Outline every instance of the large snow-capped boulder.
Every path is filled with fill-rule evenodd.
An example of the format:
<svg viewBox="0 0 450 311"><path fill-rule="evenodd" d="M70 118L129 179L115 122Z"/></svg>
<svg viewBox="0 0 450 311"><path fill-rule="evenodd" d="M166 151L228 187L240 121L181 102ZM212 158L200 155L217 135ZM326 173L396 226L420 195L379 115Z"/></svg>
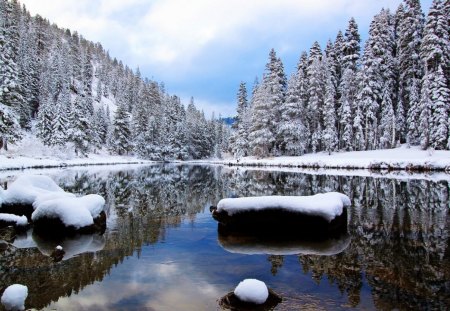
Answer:
<svg viewBox="0 0 450 311"><path fill-rule="evenodd" d="M105 201L103 197L95 194L92 194L81 197L77 197L61 196L42 198L35 201L33 205L34 211L31 218L35 226L40 231L44 230L49 232L49 229L57 231L76 231L80 230L87 231L95 231L96 227L96 219L103 218Z"/></svg>
<svg viewBox="0 0 450 311"><path fill-rule="evenodd" d="M221 200L212 212L213 217L219 222L219 230L224 234L235 231L258 233L269 235L274 235L290 233L307 233L311 236L316 236L322 238L332 233L345 233L347 226L347 212L346 207L351 204L350 199L346 195L336 192L330 192L308 196L273 196L230 198Z"/></svg>

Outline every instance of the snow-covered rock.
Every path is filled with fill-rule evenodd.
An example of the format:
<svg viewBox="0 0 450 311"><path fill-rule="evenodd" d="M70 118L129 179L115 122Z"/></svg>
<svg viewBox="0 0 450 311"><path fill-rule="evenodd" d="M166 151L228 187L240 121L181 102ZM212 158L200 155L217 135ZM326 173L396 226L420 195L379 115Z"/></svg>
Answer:
<svg viewBox="0 0 450 311"><path fill-rule="evenodd" d="M245 279L239 283L237 287L235 288L234 293L240 300L245 302L257 304L263 304L267 299L269 295L268 289L265 283L256 279Z"/></svg>
<svg viewBox="0 0 450 311"><path fill-rule="evenodd" d="M39 195L40 196L64 194L64 190L57 185L50 177L39 175L30 175L26 174L18 177L14 182L10 184L7 190L0 191L0 203L5 204L21 204L32 205Z"/></svg>
<svg viewBox="0 0 450 311"><path fill-rule="evenodd" d="M341 193L335 192L330 192L308 196L267 196L255 197L229 198L220 200L217 206L217 213L226 212L229 216L246 211L259 211L267 209L281 209L289 212L300 213L311 216L320 216L330 222L332 220L337 216L341 215L345 206L349 206L351 203L349 197Z"/></svg>
<svg viewBox="0 0 450 311"><path fill-rule="evenodd" d="M25 301L28 295L28 289L26 286L19 284L14 284L6 288L1 298L1 302L3 306L4 306L6 310L25 310Z"/></svg>
<svg viewBox="0 0 450 311"><path fill-rule="evenodd" d="M32 221L37 222L43 219L58 219L67 227L71 227L78 229L89 226L94 225L94 218L98 217L103 210L105 203L104 198L98 195L92 194L81 197L71 197L65 196L47 199L48 200L37 200L33 205L35 210L32 215Z"/></svg>
<svg viewBox="0 0 450 311"><path fill-rule="evenodd" d="M11 214L1 213L0 214L0 225L3 221L3 223L10 224L17 226L26 226L28 223L26 216L19 216Z"/></svg>

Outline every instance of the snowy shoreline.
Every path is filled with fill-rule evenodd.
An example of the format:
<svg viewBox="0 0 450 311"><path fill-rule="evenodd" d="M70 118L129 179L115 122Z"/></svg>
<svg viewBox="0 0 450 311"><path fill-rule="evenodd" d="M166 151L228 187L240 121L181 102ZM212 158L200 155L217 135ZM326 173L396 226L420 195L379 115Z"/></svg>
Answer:
<svg viewBox="0 0 450 311"><path fill-rule="evenodd" d="M180 161L168 161L172 163L199 164L217 164L227 166L235 166L253 168L293 168L320 169L341 171L348 170L389 171L405 171L413 173L428 172L443 172L450 173L450 151L430 150L422 150L417 147L408 147L404 145L394 149L367 151L340 152L329 155L324 152L294 157L277 157L257 159L256 157L246 157L238 159L231 158L219 159L211 159ZM130 156L90 155L86 158L60 159L56 157L40 157L0 155L0 171L29 169L57 168L83 166L135 164L154 164L158 162L140 159Z"/></svg>
<svg viewBox="0 0 450 311"><path fill-rule="evenodd" d="M450 172L450 151L430 150L422 150L417 147L407 147L404 145L394 149L366 151L340 152L329 154L325 152L294 157L285 156L259 159L255 157L246 157L239 159L230 159L203 161L192 161L190 162L220 164L230 166L255 167L272 167L326 169L349 170L375 170L423 172L431 171L436 172Z"/></svg>

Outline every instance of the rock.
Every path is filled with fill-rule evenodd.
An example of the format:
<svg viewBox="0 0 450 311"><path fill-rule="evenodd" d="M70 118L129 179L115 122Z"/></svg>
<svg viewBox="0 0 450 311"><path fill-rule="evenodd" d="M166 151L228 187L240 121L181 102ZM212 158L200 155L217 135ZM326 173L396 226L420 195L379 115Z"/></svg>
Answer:
<svg viewBox="0 0 450 311"><path fill-rule="evenodd" d="M282 301L282 297L274 292L274 291L268 288L269 295L266 301L262 304L258 305L253 303L245 302L241 301L232 291L226 295L219 300L219 306L225 310L240 311L261 311L272 310Z"/></svg>

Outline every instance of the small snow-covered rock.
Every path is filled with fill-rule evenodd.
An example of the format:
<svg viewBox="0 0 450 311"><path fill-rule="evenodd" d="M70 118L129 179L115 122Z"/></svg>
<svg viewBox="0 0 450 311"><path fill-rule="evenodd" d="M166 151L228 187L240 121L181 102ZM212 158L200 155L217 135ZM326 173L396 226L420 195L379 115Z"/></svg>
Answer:
<svg viewBox="0 0 450 311"><path fill-rule="evenodd" d="M268 289L265 283L256 279L246 279L241 282L237 286L234 291L234 294L242 301L250 303L259 304L263 304L267 299L269 295Z"/></svg>
<svg viewBox="0 0 450 311"><path fill-rule="evenodd" d="M25 301L28 295L28 289L26 286L19 284L14 284L6 288L1 298L1 302L6 310L25 310Z"/></svg>
<svg viewBox="0 0 450 311"><path fill-rule="evenodd" d="M63 247L59 245L56 247L56 250L63 250Z"/></svg>
<svg viewBox="0 0 450 311"><path fill-rule="evenodd" d="M26 226L28 223L26 216L19 216L11 214L1 213L0 214L0 223L3 222L8 224L12 224L16 226Z"/></svg>

